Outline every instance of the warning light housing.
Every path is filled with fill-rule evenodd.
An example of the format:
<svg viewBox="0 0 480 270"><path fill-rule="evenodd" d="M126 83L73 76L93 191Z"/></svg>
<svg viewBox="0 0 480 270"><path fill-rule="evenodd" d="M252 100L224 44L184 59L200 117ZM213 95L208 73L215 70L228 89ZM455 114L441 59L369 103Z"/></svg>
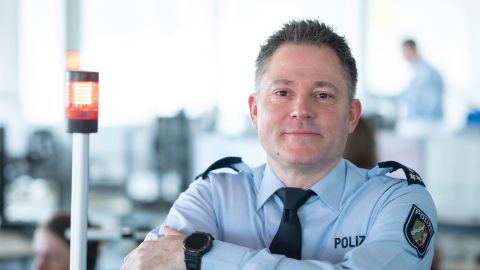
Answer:
<svg viewBox="0 0 480 270"><path fill-rule="evenodd" d="M67 71L66 81L66 103L65 114L67 122L67 132L74 133L95 133L98 129L98 89L99 73L97 72L83 71Z"/></svg>

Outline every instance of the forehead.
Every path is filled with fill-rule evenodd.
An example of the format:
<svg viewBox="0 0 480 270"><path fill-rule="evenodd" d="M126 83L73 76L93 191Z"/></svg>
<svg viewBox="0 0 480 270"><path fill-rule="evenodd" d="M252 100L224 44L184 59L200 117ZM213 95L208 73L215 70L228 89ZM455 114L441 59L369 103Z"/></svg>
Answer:
<svg viewBox="0 0 480 270"><path fill-rule="evenodd" d="M306 44L296 44L288 43L279 47L272 56L266 66L262 78L263 84L268 82L285 80L292 81L326 81L332 83L337 87L347 91L347 86L342 66L339 58L333 49L327 46L322 46Z"/></svg>

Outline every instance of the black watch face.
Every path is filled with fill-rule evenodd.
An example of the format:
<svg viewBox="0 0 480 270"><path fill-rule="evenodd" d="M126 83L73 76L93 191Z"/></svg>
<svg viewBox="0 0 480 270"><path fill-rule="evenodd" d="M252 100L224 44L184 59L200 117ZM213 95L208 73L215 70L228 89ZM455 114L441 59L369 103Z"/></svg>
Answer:
<svg viewBox="0 0 480 270"><path fill-rule="evenodd" d="M209 236L205 234L198 234L196 233L191 235L185 239L185 245L188 249L192 250L199 251L205 248L209 240Z"/></svg>

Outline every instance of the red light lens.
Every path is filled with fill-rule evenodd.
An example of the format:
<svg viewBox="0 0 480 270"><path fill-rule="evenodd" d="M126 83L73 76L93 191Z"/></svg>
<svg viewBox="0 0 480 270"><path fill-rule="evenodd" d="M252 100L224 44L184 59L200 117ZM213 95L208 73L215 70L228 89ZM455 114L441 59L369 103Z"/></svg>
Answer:
<svg viewBox="0 0 480 270"><path fill-rule="evenodd" d="M87 120L98 120L98 82L92 81L67 81L66 108L66 119Z"/></svg>

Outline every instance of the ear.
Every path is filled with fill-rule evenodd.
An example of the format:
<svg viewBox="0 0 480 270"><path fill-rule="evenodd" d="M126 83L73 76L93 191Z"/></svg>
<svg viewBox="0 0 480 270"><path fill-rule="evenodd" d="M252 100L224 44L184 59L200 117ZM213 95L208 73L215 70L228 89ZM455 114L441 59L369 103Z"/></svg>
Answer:
<svg viewBox="0 0 480 270"><path fill-rule="evenodd" d="M250 95L248 99L249 109L251 121L254 128L257 128L257 95L258 94L254 93Z"/></svg>
<svg viewBox="0 0 480 270"><path fill-rule="evenodd" d="M349 134L353 132L360 118L362 108L360 100L356 99L355 99L350 102L349 115L349 126L348 128Z"/></svg>

